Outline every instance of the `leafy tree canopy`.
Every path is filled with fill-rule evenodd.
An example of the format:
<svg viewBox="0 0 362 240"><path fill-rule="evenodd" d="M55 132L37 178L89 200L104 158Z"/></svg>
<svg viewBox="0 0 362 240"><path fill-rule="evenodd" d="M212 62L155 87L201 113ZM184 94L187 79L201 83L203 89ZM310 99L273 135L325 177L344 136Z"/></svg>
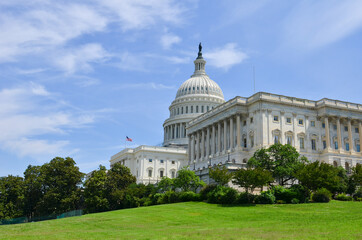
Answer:
<svg viewBox="0 0 362 240"><path fill-rule="evenodd" d="M217 166L213 168L210 168L209 175L212 179L214 179L216 183L223 186L227 184L233 177L232 172L231 174L225 166Z"/></svg>
<svg viewBox="0 0 362 240"><path fill-rule="evenodd" d="M301 168L304 164L308 162L307 158L299 154L295 148L288 144L284 145L280 144L275 144L266 149L263 148L256 151L253 156L248 162L248 166L255 167L260 167L271 172L274 179L278 181L281 186L285 185L289 181L295 179L295 174L297 170Z"/></svg>
<svg viewBox="0 0 362 240"><path fill-rule="evenodd" d="M180 188L184 191L196 191L197 188L201 186L205 185L205 183L199 179L199 177L191 170L190 170L186 167L185 167L178 171L178 174L175 180L174 179L174 184L176 188Z"/></svg>
<svg viewBox="0 0 362 240"><path fill-rule="evenodd" d="M232 181L235 184L241 187L245 188L246 193L250 190L252 193L256 187L261 187L268 184L273 181L273 178L271 173L267 170L258 167L254 169L248 168L250 169L245 169L241 168L234 172L234 177Z"/></svg>

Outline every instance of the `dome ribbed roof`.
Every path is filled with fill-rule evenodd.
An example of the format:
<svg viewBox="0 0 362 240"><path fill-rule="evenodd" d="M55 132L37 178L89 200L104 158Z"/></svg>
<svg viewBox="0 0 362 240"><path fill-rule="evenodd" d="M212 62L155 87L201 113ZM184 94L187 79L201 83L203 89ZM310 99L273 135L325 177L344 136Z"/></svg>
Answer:
<svg viewBox="0 0 362 240"><path fill-rule="evenodd" d="M186 95L197 94L202 94L219 97L223 99L224 99L224 97L221 89L217 83L212 80L205 74L201 75L199 75L193 76L189 79L184 82L180 87L177 92L176 98Z"/></svg>

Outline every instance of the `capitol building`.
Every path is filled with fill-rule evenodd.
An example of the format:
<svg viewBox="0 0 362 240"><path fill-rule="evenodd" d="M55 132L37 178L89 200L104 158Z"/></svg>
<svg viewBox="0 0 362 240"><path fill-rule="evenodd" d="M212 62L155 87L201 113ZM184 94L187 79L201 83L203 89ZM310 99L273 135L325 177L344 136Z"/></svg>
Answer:
<svg viewBox="0 0 362 240"><path fill-rule="evenodd" d="M296 148L300 154L306 156L311 162L318 161L344 167L347 171L358 163L362 164L361 140L362 136L362 105L343 101L324 98L318 101L309 100L263 92L259 92L247 98L237 96L225 102L222 90L205 72L206 62L203 58L200 44L198 56L194 62L195 68L193 75L181 85L176 94L176 98L169 107L170 115L163 123L164 131L163 147L143 145L135 148L127 148L112 156L110 160L110 165L120 162L131 169L131 173L137 178L137 183L157 183L164 176L175 178L178 170L186 165L205 181L209 182L208 171L209 166L224 165L231 171L245 167L248 160L256 150L276 143L289 144Z"/></svg>

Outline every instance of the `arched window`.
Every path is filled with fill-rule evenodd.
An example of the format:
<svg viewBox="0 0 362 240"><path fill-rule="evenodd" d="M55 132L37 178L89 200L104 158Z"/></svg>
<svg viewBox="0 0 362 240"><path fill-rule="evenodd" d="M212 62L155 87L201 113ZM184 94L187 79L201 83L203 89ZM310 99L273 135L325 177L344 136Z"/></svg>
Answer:
<svg viewBox="0 0 362 240"><path fill-rule="evenodd" d="M346 173L350 173L350 167L348 162L345 162L345 170L348 172Z"/></svg>
<svg viewBox="0 0 362 240"><path fill-rule="evenodd" d="M333 164L334 167L338 167L338 165L337 161L334 161Z"/></svg>

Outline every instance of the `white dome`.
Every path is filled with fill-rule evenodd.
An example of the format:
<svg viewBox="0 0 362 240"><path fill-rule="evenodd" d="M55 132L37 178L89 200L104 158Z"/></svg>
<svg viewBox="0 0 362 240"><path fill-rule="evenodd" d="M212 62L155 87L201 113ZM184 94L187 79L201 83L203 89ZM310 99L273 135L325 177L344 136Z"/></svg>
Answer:
<svg viewBox="0 0 362 240"><path fill-rule="evenodd" d="M204 75L200 75L194 76L184 82L180 87L177 92L176 98L186 95L193 94L203 94L211 96L215 96L224 99L224 97L221 89L217 83L212 80L205 74Z"/></svg>

